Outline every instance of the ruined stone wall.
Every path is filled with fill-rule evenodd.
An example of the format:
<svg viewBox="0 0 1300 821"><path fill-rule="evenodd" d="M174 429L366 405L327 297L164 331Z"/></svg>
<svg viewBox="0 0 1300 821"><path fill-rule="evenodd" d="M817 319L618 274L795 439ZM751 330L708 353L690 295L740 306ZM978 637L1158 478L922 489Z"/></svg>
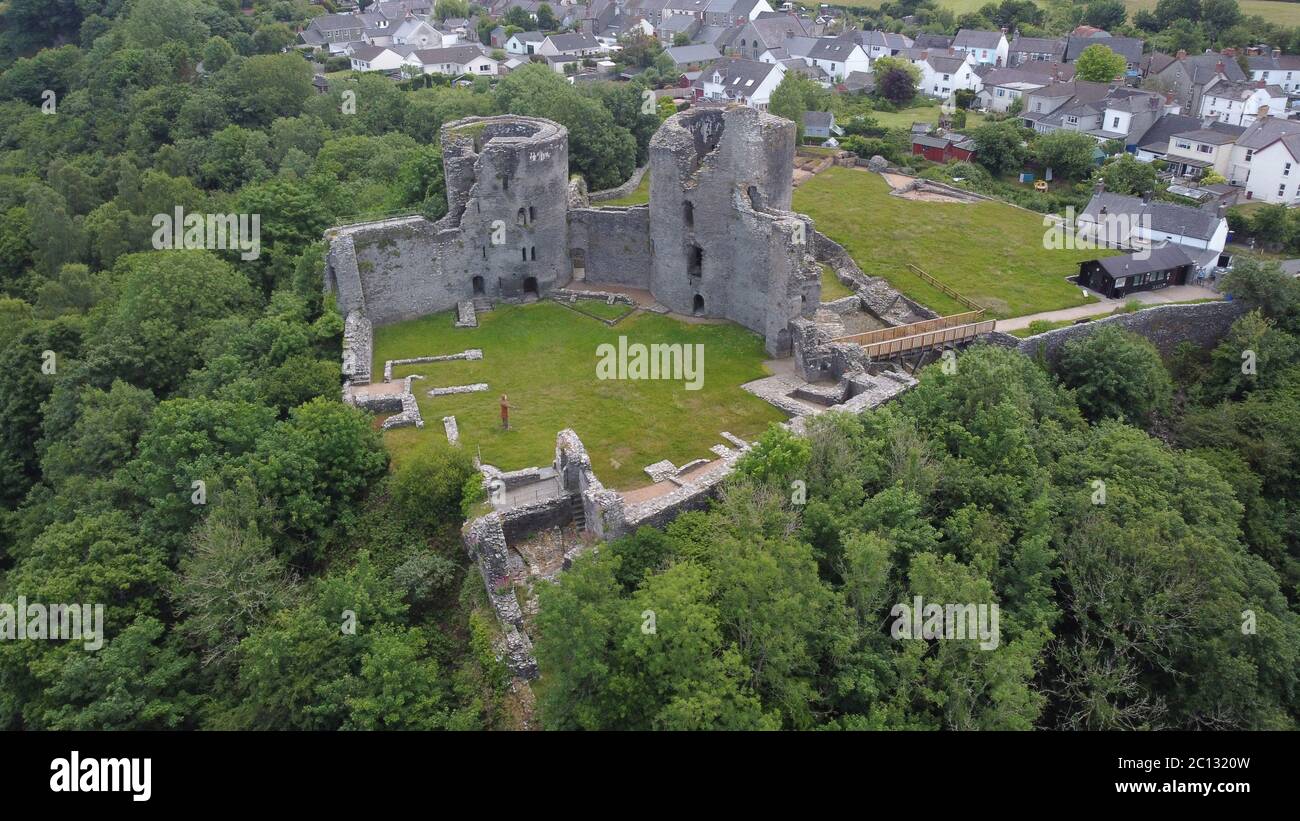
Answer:
<svg viewBox="0 0 1300 821"><path fill-rule="evenodd" d="M567 254L568 161L566 128L539 118L505 116L469 118L445 124L441 133L449 211L437 224L417 216L341 227L327 233L326 286L337 294L342 314L360 310L377 326L447 310L475 296L505 299L524 298L529 291L541 295L570 281L572 267Z"/></svg>
<svg viewBox="0 0 1300 821"><path fill-rule="evenodd" d="M657 300L675 312L730 319L763 335L768 352L780 356L791 351L788 321L805 314L812 316L820 297L820 280L809 253L810 221L790 211L796 127L792 122L742 105L725 109L694 109L669 118L651 140L650 231L652 254L651 288Z"/></svg>
<svg viewBox="0 0 1300 821"><path fill-rule="evenodd" d="M569 214L569 254L575 265L582 261L587 283L618 285L646 289L650 287L651 260L649 207L645 206L628 207L586 208L571 210Z"/></svg>
<svg viewBox="0 0 1300 821"><path fill-rule="evenodd" d="M1204 303L1160 306L1058 329L1022 339L1010 338L1021 353L1035 357L1042 356L1048 363L1055 362L1065 342L1085 337L1104 325L1114 325L1144 337L1151 341L1164 357L1171 355L1180 343L1186 341L1203 348L1214 347L1227 332L1233 322L1248 310L1241 302L1210 302Z"/></svg>

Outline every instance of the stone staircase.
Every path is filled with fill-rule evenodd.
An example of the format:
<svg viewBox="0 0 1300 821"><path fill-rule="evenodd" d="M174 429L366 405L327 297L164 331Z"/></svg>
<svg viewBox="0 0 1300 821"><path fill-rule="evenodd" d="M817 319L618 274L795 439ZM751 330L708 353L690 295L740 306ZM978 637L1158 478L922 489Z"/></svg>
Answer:
<svg viewBox="0 0 1300 821"><path fill-rule="evenodd" d="M493 309L493 304L491 299L484 297L476 297L471 300L475 310L480 313L490 311Z"/></svg>
<svg viewBox="0 0 1300 821"><path fill-rule="evenodd" d="M582 530L586 527L585 511L582 498L580 494L572 494L570 497L570 508L573 524L577 529Z"/></svg>

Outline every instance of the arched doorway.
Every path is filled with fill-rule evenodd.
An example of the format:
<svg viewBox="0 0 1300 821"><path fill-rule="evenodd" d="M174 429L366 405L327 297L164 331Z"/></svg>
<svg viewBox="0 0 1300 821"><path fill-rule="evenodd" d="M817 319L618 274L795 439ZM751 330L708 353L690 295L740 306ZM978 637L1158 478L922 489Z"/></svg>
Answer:
<svg viewBox="0 0 1300 821"><path fill-rule="evenodd" d="M473 296L481 296L485 295L485 288L484 277L477 275L472 278Z"/></svg>
<svg viewBox="0 0 1300 821"><path fill-rule="evenodd" d="M525 295L530 295L533 297L538 297L538 283L536 277L525 277L523 284L523 288Z"/></svg>
<svg viewBox="0 0 1300 821"><path fill-rule="evenodd" d="M693 302L693 314L696 316L703 316L704 312L704 300L703 296L697 293L694 297Z"/></svg>

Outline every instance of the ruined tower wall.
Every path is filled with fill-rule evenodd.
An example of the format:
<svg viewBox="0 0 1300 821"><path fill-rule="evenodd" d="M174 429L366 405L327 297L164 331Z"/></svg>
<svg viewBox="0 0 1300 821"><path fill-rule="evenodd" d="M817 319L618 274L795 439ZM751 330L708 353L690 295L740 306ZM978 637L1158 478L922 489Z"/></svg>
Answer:
<svg viewBox="0 0 1300 821"><path fill-rule="evenodd" d="M790 352L789 320L814 311L820 295L819 277L808 256L811 225L790 211L796 127L792 122L741 105L725 109L709 108L696 109L671 116L652 139L650 229L653 257L650 286L657 300L676 312L731 319L762 334L769 354L782 355Z"/></svg>
<svg viewBox="0 0 1300 821"><path fill-rule="evenodd" d="M377 326L451 309L459 302L479 296L517 300L530 292L540 295L569 281L572 269L567 252L567 199L568 179L567 130L553 122L535 118L506 116L458 120L443 127L442 140L449 213L436 224L418 216L347 226L329 231L330 248L326 258L326 286L337 294L343 315L358 309Z"/></svg>

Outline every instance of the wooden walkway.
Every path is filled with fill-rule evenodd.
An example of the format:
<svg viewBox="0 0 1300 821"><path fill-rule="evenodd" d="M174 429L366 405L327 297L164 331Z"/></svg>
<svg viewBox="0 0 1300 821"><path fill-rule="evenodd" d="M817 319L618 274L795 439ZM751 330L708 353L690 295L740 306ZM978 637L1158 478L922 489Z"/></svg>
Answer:
<svg viewBox="0 0 1300 821"><path fill-rule="evenodd" d="M940 346L968 342L979 336L994 331L996 327L996 319L982 320L983 310L979 310L878 330L836 338L835 342L859 344L871 359L883 359L915 351L932 349Z"/></svg>

